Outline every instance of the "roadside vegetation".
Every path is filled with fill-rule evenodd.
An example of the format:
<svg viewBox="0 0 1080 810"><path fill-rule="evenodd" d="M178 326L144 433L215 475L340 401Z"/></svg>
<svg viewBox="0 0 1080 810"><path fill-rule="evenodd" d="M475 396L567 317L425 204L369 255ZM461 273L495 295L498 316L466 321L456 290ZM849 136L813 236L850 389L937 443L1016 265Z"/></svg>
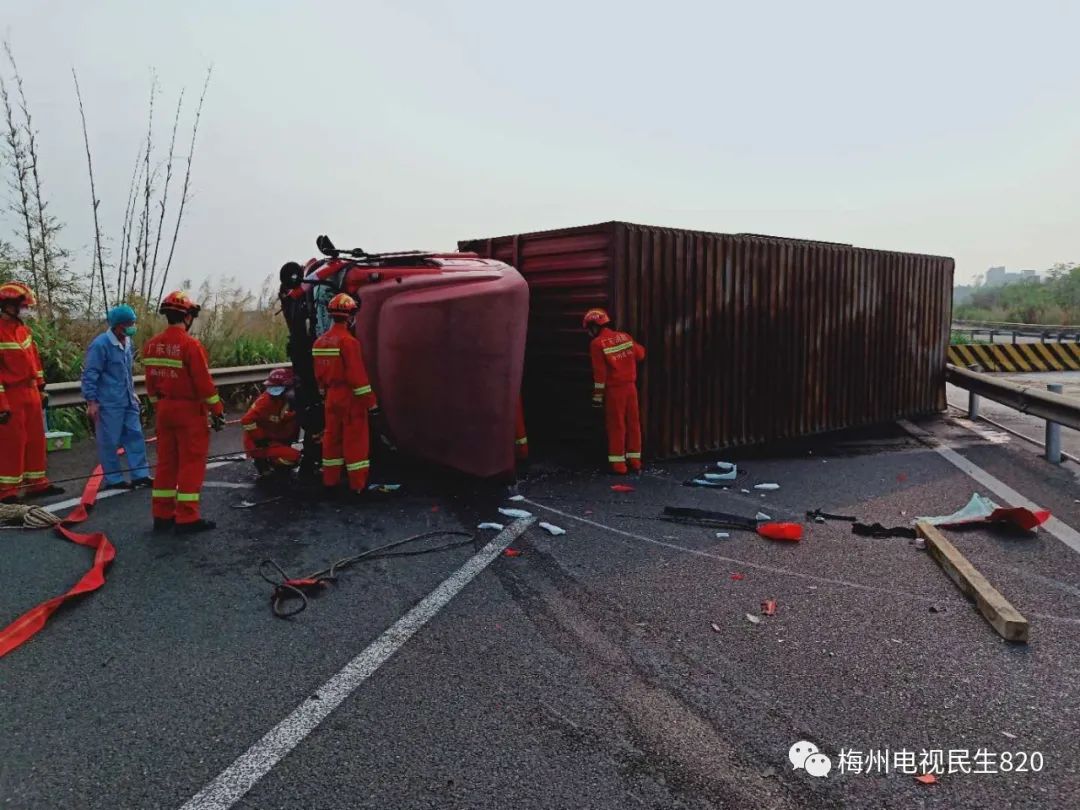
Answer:
<svg viewBox="0 0 1080 810"><path fill-rule="evenodd" d="M1059 264L1054 267L1045 281L1034 279L991 288L976 288L972 293L970 303L957 306L953 312L956 320L1022 323L1053 325L1072 325L1080 323L1080 264Z"/></svg>

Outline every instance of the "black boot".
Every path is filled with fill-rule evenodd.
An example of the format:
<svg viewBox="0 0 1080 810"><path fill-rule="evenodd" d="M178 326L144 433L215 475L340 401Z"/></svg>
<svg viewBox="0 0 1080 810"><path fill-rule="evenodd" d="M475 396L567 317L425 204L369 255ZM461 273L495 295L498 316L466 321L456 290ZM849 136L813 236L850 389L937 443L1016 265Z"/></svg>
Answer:
<svg viewBox="0 0 1080 810"><path fill-rule="evenodd" d="M172 531L174 527L174 518L159 518L155 517L153 520L153 532L158 533Z"/></svg>
<svg viewBox="0 0 1080 810"><path fill-rule="evenodd" d="M214 521L201 518L193 522L176 524L175 531L178 534L192 534L215 529L217 524Z"/></svg>
<svg viewBox="0 0 1080 810"><path fill-rule="evenodd" d="M153 487L153 480L148 477L141 477L143 478L138 478L131 481L130 488L134 490L138 489L149 488Z"/></svg>
<svg viewBox="0 0 1080 810"><path fill-rule="evenodd" d="M104 490L129 490L133 488L133 484L124 481L113 483L107 483L101 488Z"/></svg>

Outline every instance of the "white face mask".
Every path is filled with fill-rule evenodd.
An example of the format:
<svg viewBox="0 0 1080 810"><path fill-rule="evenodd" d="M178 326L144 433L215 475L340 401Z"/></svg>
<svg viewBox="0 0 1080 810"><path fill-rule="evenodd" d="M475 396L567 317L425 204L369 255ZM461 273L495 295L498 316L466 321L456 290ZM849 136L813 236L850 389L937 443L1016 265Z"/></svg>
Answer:
<svg viewBox="0 0 1080 810"><path fill-rule="evenodd" d="M19 314L19 319L26 319L35 317L36 313L36 310L32 308L22 308Z"/></svg>

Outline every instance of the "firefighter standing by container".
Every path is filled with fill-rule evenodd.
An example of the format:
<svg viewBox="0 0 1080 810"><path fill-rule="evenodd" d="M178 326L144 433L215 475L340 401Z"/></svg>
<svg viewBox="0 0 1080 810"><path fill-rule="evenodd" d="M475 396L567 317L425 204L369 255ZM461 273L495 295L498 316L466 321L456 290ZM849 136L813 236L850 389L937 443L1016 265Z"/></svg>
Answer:
<svg viewBox="0 0 1080 810"><path fill-rule="evenodd" d="M172 292L163 299L159 309L170 324L163 332L147 341L143 351L147 392L152 402L156 402L157 466L152 493L152 510L155 530L160 531L174 527L178 533L192 533L215 528L216 524L200 516L200 496L209 446L208 415L216 431L224 427L224 408L210 374L206 353L201 343L187 333L201 309L182 292Z"/></svg>
<svg viewBox="0 0 1080 810"><path fill-rule="evenodd" d="M637 366L645 357L645 349L627 333L616 331L606 311L602 309L591 309L584 315L583 326L591 336L590 355L594 381L593 405L604 408L608 445L608 461L613 473L626 474L628 470L639 471L642 466L642 444L638 398L636 385Z"/></svg>
<svg viewBox="0 0 1080 810"><path fill-rule="evenodd" d="M369 414L378 413L377 404L363 359L361 345L351 330L359 304L349 295L341 292L326 305L334 325L314 342L312 352L317 383L324 399L325 425L322 442L322 471L323 485L329 491L338 485L344 467L350 488L357 496L366 490L370 468L369 451Z"/></svg>
<svg viewBox="0 0 1080 810"><path fill-rule="evenodd" d="M22 319L28 309L36 305L36 299L30 288L19 282L0 283L0 502L13 502L22 495L37 496L63 493L63 489L51 484L46 475L46 449L43 408L47 403L44 375L37 349L31 334Z"/></svg>
<svg viewBox="0 0 1080 810"><path fill-rule="evenodd" d="M241 419L245 452L254 462L259 475L266 475L275 471L290 470L300 462L301 452L292 446L299 436L300 425L294 406L295 378L292 369L280 368L272 371L265 382L265 390L255 401Z"/></svg>

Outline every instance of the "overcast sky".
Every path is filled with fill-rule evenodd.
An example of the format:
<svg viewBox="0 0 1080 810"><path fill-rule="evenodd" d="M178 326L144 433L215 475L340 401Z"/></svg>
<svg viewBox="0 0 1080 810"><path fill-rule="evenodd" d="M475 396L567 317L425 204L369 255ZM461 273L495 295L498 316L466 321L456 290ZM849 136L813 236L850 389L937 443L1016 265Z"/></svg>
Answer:
<svg viewBox="0 0 1080 810"><path fill-rule="evenodd" d="M997 265L1042 269L1060 261L1080 261L1080 4L1065 2L698 2L442 0L322 2L188 0L184 2L0 0L0 25L17 53L40 132L43 181L56 213L68 224L66 239L88 269L92 231L84 156L70 69L80 71L106 230L118 234L134 156L144 133L151 68L160 75L161 142L180 87L195 96L207 64L215 65L193 169L193 190L173 277L198 281L211 274L229 274L254 287L288 259L308 259L317 233L369 249L452 248L457 240L616 219L715 231L768 233L955 256L959 282ZM6 213L0 233L10 234L14 223Z"/></svg>

